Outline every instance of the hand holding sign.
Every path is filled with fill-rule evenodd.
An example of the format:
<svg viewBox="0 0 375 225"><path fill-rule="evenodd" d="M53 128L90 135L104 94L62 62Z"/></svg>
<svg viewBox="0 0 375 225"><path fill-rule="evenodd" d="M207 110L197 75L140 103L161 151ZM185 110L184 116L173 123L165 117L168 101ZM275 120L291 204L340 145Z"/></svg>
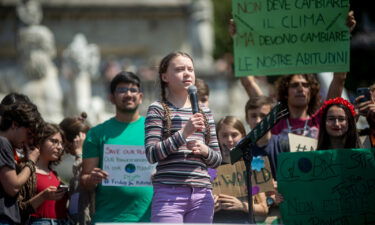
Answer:
<svg viewBox="0 0 375 225"><path fill-rule="evenodd" d="M241 201L237 198L233 196L222 194L221 193L218 197L218 201L220 202L221 208L225 209L226 210L235 210L240 211L245 209L243 202Z"/></svg>
<svg viewBox="0 0 375 225"><path fill-rule="evenodd" d="M96 185L97 184L102 182L102 181L107 179L108 177L108 173L105 171L99 168L95 168L91 171L90 176L90 183L92 183Z"/></svg>

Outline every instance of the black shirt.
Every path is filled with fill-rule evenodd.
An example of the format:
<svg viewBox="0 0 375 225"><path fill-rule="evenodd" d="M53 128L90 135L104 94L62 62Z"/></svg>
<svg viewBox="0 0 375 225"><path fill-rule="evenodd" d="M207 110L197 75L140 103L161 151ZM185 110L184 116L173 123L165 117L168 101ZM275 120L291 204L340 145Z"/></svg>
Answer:
<svg viewBox="0 0 375 225"><path fill-rule="evenodd" d="M0 186L0 218L3 219L9 219L14 222L16 223L20 223L20 215L19 208L17 202L17 196L12 197L7 194L6 193L3 188L1 184ZM0 136L0 168L1 170L5 166L15 170L16 166L14 158L14 154L13 149L10 142L9 142L7 138Z"/></svg>

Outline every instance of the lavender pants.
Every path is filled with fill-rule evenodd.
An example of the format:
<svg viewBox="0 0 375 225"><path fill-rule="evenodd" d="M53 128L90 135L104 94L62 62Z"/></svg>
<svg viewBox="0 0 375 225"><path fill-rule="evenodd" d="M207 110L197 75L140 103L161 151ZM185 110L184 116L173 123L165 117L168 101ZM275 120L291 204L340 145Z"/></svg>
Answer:
<svg viewBox="0 0 375 225"><path fill-rule="evenodd" d="M178 185L174 185L154 184L154 193L152 203L152 209L151 222L168 223L212 223L214 208L214 202L212 192L212 190L207 188Z"/></svg>

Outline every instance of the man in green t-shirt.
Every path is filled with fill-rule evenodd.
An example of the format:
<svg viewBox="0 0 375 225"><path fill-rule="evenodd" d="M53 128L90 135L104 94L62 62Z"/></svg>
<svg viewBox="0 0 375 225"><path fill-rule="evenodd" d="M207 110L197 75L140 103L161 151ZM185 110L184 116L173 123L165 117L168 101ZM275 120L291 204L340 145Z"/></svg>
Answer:
<svg viewBox="0 0 375 225"><path fill-rule="evenodd" d="M95 211L93 218L93 222L148 222L150 218L150 208L153 192L152 186L136 186L136 182L144 184L136 179L129 180L128 178L134 175L137 168L135 164L126 162L128 158L124 158L124 152L135 153L140 153L144 152L144 126L145 118L140 115L138 107L142 102L143 93L141 92L140 81L136 75L130 72L121 72L114 77L110 84L110 101L116 106L116 111L115 116L89 130L86 137L83 147L83 165L81 178L81 182L84 187L89 190L96 188ZM110 174L106 170L116 171L116 169L125 170L128 175L116 180L116 174ZM122 152L121 164L118 159L109 155L116 152ZM140 155L138 161L147 158Z"/></svg>

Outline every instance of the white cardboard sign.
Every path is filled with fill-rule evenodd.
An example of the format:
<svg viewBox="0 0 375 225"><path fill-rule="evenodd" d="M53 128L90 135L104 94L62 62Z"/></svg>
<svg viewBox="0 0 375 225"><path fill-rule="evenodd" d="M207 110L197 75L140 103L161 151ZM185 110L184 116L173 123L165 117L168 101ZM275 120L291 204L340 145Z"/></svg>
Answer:
<svg viewBox="0 0 375 225"><path fill-rule="evenodd" d="M102 184L104 186L152 186L151 177L155 170L155 164L150 164L146 159L144 146L115 145L109 144L105 144L103 151L103 169L110 174L109 175L108 179L103 181Z"/></svg>

